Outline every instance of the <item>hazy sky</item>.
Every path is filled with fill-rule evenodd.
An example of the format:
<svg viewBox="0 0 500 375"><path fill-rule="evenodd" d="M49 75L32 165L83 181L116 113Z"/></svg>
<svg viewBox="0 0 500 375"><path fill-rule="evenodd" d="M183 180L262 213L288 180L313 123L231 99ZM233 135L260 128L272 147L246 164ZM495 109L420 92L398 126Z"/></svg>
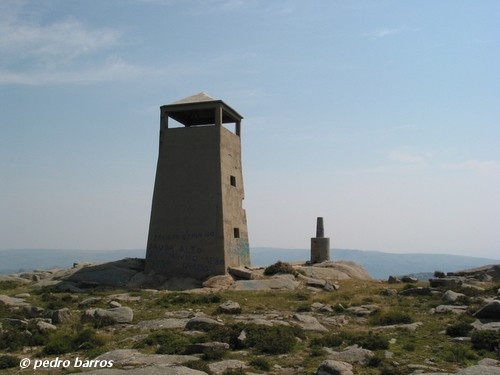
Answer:
<svg viewBox="0 0 500 375"><path fill-rule="evenodd" d="M251 246L307 248L315 231L316 216L323 216L332 247L397 252L436 252L500 258L500 34L498 1L399 1L173 0L57 0L17 1L1 0L0 9L0 249L37 248L104 249L145 248L158 150L159 107L202 91L229 104L244 116L242 131L245 202Z"/></svg>

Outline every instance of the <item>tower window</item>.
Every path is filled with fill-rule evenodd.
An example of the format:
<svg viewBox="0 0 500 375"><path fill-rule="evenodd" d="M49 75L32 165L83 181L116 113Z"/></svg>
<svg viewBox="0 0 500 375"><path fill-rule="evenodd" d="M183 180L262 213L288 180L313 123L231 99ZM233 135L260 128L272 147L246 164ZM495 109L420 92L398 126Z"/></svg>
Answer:
<svg viewBox="0 0 500 375"><path fill-rule="evenodd" d="M240 238L240 233L239 228L233 228L234 234L234 238Z"/></svg>
<svg viewBox="0 0 500 375"><path fill-rule="evenodd" d="M236 177L234 176L230 176L230 184L235 187L236 187Z"/></svg>

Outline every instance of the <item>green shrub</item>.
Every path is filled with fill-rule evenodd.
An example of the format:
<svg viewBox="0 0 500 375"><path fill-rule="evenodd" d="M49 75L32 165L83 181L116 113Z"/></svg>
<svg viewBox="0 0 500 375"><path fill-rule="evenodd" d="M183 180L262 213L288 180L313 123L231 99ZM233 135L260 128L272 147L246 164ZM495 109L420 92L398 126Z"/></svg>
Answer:
<svg viewBox="0 0 500 375"><path fill-rule="evenodd" d="M414 352L416 350L416 346L415 343L411 342L407 343L405 343L402 347L405 351L410 352Z"/></svg>
<svg viewBox="0 0 500 375"><path fill-rule="evenodd" d="M319 346L311 346L310 352L310 356L313 357L321 357L326 355L327 353L325 349L323 347Z"/></svg>
<svg viewBox="0 0 500 375"><path fill-rule="evenodd" d="M341 335L335 334L325 334L325 335L311 339L310 344L311 347L319 346L320 347L327 347L334 348L342 345L344 339Z"/></svg>
<svg viewBox="0 0 500 375"><path fill-rule="evenodd" d="M13 280L0 280L0 290L5 290L14 289L20 286L21 285L20 283Z"/></svg>
<svg viewBox="0 0 500 375"><path fill-rule="evenodd" d="M308 301L310 298L310 293L303 291L298 291L300 292L295 293L294 298L298 301Z"/></svg>
<svg viewBox="0 0 500 375"><path fill-rule="evenodd" d="M0 369L4 369L16 367L19 365L19 358L9 355L0 355Z"/></svg>
<svg viewBox="0 0 500 375"><path fill-rule="evenodd" d="M441 353L442 358L449 363L464 364L469 360L477 359L477 355L469 349L462 345L456 344L451 347L444 349Z"/></svg>
<svg viewBox="0 0 500 375"><path fill-rule="evenodd" d="M434 271L434 277L437 278L445 278L446 276L445 272L441 271Z"/></svg>
<svg viewBox="0 0 500 375"><path fill-rule="evenodd" d="M382 335L378 334L374 334L371 332L366 333L347 334L345 341L350 345L356 344L366 349L374 351L375 350L384 350L389 348L389 339Z"/></svg>
<svg viewBox="0 0 500 375"><path fill-rule="evenodd" d="M19 350L26 346L37 346L44 345L47 341L47 336L44 335L37 331L31 333L28 331L21 331L13 327L4 327L4 331L0 333L0 350L4 350L13 351Z"/></svg>
<svg viewBox="0 0 500 375"><path fill-rule="evenodd" d="M392 310L394 311L380 312L376 313L371 319L370 321L372 325L377 325L384 326L398 324L406 324L413 323L413 318L408 314L404 312L398 311Z"/></svg>
<svg viewBox="0 0 500 375"><path fill-rule="evenodd" d="M376 355L368 359L367 366L370 367L379 367L384 363L384 359L379 355Z"/></svg>
<svg viewBox="0 0 500 375"><path fill-rule="evenodd" d="M75 351L88 350L94 350L104 345L105 343L103 339L97 336L96 331L90 328L86 328L73 334L67 333L55 332L54 334L50 335L48 341L45 345L42 351L42 355L52 355L63 354Z"/></svg>
<svg viewBox="0 0 500 375"><path fill-rule="evenodd" d="M178 332L169 330L165 330L152 333L145 338L134 345L134 348L143 348L149 346L157 346L156 354L183 354L186 348L190 343L189 339L182 334Z"/></svg>
<svg viewBox="0 0 500 375"><path fill-rule="evenodd" d="M232 349L237 349L241 347L238 338L241 332L245 327L245 323L238 323L229 325L218 326L211 328L206 334L207 339L211 341L215 341L222 342L229 344Z"/></svg>
<svg viewBox="0 0 500 375"><path fill-rule="evenodd" d="M312 308L310 304L302 304L298 306L296 310L298 312L308 312L312 311Z"/></svg>
<svg viewBox="0 0 500 375"><path fill-rule="evenodd" d="M474 330L471 336L471 341L473 348L478 350L483 349L490 351L495 351L499 350L500 342L500 332L496 331L487 330L483 331Z"/></svg>
<svg viewBox="0 0 500 375"><path fill-rule="evenodd" d="M446 333L448 336L455 337L462 337L467 336L471 332L473 328L471 324L465 321L459 321L455 323L450 325L446 328Z"/></svg>
<svg viewBox="0 0 500 375"><path fill-rule="evenodd" d="M68 353L73 351L73 347L71 344L72 339L71 335L67 334L55 334L51 336L48 342L44 347L41 354L48 355L52 355L63 354Z"/></svg>
<svg viewBox="0 0 500 375"><path fill-rule="evenodd" d="M267 359L262 357L257 357L253 359L252 359L249 364L253 367L259 370L264 371L270 371L271 369L271 365Z"/></svg>
<svg viewBox="0 0 500 375"><path fill-rule="evenodd" d="M225 356L226 351L227 350L221 347L212 347L210 348L206 348L203 354L203 358L205 361L220 360Z"/></svg>
<svg viewBox="0 0 500 375"><path fill-rule="evenodd" d="M284 262L279 261L274 264L267 267L264 271L264 275L271 276L279 273L290 274L296 275L298 273L296 271L291 264Z"/></svg>
<svg viewBox="0 0 500 375"><path fill-rule="evenodd" d="M98 337L95 330L88 328L86 328L77 333L77 334L72 340L71 344L74 350L91 350L102 346L106 343L102 338Z"/></svg>
<svg viewBox="0 0 500 375"><path fill-rule="evenodd" d="M291 352L296 342L296 337L294 333L295 329L289 326L274 326L254 325L250 325L245 328L246 335L247 333L246 345L255 348L258 352L272 354L283 354Z"/></svg>

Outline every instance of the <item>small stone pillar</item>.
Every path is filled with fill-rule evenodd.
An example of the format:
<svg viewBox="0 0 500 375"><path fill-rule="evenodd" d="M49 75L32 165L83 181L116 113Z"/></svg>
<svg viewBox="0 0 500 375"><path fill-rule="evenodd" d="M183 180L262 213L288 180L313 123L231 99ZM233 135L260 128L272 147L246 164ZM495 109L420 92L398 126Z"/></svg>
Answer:
<svg viewBox="0 0 500 375"><path fill-rule="evenodd" d="M316 233L316 237L311 238L311 263L319 263L330 260L330 238L324 236L324 228L323 217L318 217L317 220Z"/></svg>

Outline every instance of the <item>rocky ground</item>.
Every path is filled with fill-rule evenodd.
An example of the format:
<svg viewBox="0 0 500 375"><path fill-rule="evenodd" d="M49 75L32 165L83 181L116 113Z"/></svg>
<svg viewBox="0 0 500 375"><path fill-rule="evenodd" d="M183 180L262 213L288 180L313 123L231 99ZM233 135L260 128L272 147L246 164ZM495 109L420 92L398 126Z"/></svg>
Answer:
<svg viewBox="0 0 500 375"><path fill-rule="evenodd" d="M320 264L277 264L271 276L262 268L234 268L226 275L213 277L201 283L188 279L167 280L158 276L144 274L142 259L125 259L100 265L77 264L70 270L37 271L0 278L0 370L6 374L31 373L35 371L58 374L84 372L89 375L182 374L202 375L207 374L316 374L320 375L353 374L500 374L500 266L491 266L446 275L438 271L430 281L421 281L408 277L391 277L386 281L372 280L366 271L352 262L327 262ZM28 365L23 370L19 366L21 360L30 360Z"/></svg>

